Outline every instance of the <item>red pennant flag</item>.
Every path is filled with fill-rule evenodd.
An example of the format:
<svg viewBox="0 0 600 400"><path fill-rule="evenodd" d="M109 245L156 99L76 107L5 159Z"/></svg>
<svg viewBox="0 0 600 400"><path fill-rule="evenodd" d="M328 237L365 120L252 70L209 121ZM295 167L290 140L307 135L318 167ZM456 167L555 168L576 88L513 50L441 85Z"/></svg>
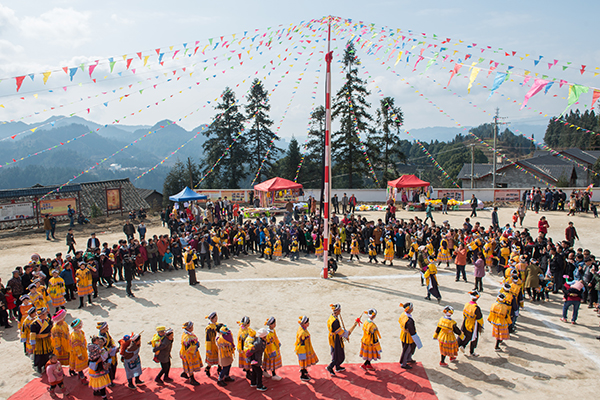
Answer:
<svg viewBox="0 0 600 400"><path fill-rule="evenodd" d="M25 77L26 76L15 77L16 80L17 92L20 90L22 83Z"/></svg>
<svg viewBox="0 0 600 400"><path fill-rule="evenodd" d="M595 102L600 98L600 90L596 90L596 88L593 92L592 106L591 107L593 110Z"/></svg>
<svg viewBox="0 0 600 400"><path fill-rule="evenodd" d="M129 69L130 65L132 61L132 58L128 59L127 60L126 65L126 69Z"/></svg>
<svg viewBox="0 0 600 400"><path fill-rule="evenodd" d="M516 51L512 51L512 55L515 56L516 55Z"/></svg>
<svg viewBox="0 0 600 400"><path fill-rule="evenodd" d="M11 139L15 139L17 135L13 135L12 137L11 135Z"/></svg>
<svg viewBox="0 0 600 400"><path fill-rule="evenodd" d="M580 71L582 75L585 71L586 65L582 65Z"/></svg>
<svg viewBox="0 0 600 400"><path fill-rule="evenodd" d="M160 53L160 48L157 48L156 51L157 55L161 54Z"/></svg>
<svg viewBox="0 0 600 400"><path fill-rule="evenodd" d="M68 67L62 67L63 71L67 74L68 74Z"/></svg>
<svg viewBox="0 0 600 400"><path fill-rule="evenodd" d="M141 61L142 57L142 52L137 52L139 53L136 53L140 59Z"/></svg>

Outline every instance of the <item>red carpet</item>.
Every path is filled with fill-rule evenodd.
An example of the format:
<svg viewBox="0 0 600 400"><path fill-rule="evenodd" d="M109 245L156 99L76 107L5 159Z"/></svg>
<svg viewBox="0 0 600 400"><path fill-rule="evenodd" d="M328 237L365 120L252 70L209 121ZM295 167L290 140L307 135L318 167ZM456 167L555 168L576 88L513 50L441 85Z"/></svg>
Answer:
<svg viewBox="0 0 600 400"><path fill-rule="evenodd" d="M418 364L410 371L402 369L398 363L374 363L375 370L367 373L361 369L359 364L346 364L346 371L338 373L336 377L330 377L323 364L312 368L308 371L313 379L307 383L300 381L298 366L287 366L278 371L284 380L277 382L265 377L262 382L269 388L264 393L250 387L239 368L234 368L232 376L237 380L223 388L216 385L216 368L212 368L213 377L209 378L203 373L195 373L200 385L196 387L184 383L180 369L172 369L170 375L174 379L173 383L159 386L153 380L159 370L158 368L145 368L142 377L145 383L134 392L122 384L126 382L124 369L119 369L117 373L116 386L112 389L108 389L108 398L133 400L142 399L175 399L184 400L196 398L211 399L354 399L409 399L429 400L437 399L422 365ZM45 374L42 378L35 379L8 399L51 399ZM67 377L64 384L71 393L70 399L94 399L91 389L79 383L76 377ZM57 398L63 398L62 394L58 393Z"/></svg>

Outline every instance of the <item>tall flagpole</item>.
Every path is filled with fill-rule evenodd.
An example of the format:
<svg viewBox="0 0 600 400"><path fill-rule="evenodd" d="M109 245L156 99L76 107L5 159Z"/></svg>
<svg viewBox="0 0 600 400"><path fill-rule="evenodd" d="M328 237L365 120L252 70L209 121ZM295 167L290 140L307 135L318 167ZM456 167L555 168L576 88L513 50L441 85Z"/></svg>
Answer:
<svg viewBox="0 0 600 400"><path fill-rule="evenodd" d="M323 250L323 278L328 279L328 263L329 241L329 233L330 229L329 224L330 212L329 207L331 187L331 175L330 171L331 157L331 150L330 146L331 136L331 70L332 52L330 51L331 29L331 17L329 17L328 26L328 39L327 52L325 58L327 67L326 76L326 91L325 104L326 114L324 160L324 199L323 203L324 209Z"/></svg>

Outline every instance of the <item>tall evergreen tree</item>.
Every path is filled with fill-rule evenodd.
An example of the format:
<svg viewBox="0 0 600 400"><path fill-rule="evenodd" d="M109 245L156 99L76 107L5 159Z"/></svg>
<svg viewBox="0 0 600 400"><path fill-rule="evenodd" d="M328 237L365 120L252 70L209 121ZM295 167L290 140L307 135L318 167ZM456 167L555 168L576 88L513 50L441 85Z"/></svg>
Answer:
<svg viewBox="0 0 600 400"><path fill-rule="evenodd" d="M218 114L214 117L210 128L204 134L209 138L203 145L206 165L205 174L217 161L225 152L225 154L219 163L206 178L202 185L212 188L217 187L233 189L239 188L239 182L248 175L246 164L249 158L248 141L245 134L238 136L243 127L244 117L236 103L235 93L227 87L222 95L221 102L214 107ZM235 142L226 153L226 150L235 140Z"/></svg>
<svg viewBox="0 0 600 400"><path fill-rule="evenodd" d="M248 103L245 108L247 115L247 119L252 121L251 125L246 136L250 150L248 159L250 171L255 174L258 170L272 142L279 139L270 128L273 124L268 115L270 108L268 93L259 79L254 79L248 98ZM272 168L277 155L281 150L273 143L271 150L261 170L256 179L257 184L262 182L262 176L269 176L272 172Z"/></svg>
<svg viewBox="0 0 600 400"><path fill-rule="evenodd" d="M182 190L189 185L189 175L187 171L188 169L187 165L178 160L175 164L170 170L165 179L163 186L163 205L167 205L169 202L168 197L178 193Z"/></svg>
<svg viewBox="0 0 600 400"><path fill-rule="evenodd" d="M369 148L372 149L371 154L371 158L376 161L376 164L381 165L383 171L380 183L384 188L388 181L397 178L398 172L394 160L405 158L403 154L396 154L399 152L400 132L400 127L403 123L403 113L400 107L394 105L394 99L390 97L386 97L380 100L380 107L376 112L377 131L371 138L371 142Z"/></svg>
<svg viewBox="0 0 600 400"><path fill-rule="evenodd" d="M285 156L280 159L275 163L274 172L279 176L286 179L290 180L294 180L296 174L297 168L301 160L302 156L298 142L293 136L287 150Z"/></svg>
<svg viewBox="0 0 600 400"><path fill-rule="evenodd" d="M306 151L304 161L298 178L298 182L309 188L317 188L321 187L321 182L323 174L323 157L324 143L325 121L325 108L319 105L312 113L310 117L309 124L308 139L306 145Z"/></svg>
<svg viewBox="0 0 600 400"><path fill-rule="evenodd" d="M362 154L358 133L369 134L371 130L369 124L373 119L368 111L370 105L365 99L370 93L366 87L366 81L359 78L357 66L361 64L356 54L353 43L349 42L345 50L342 61L346 71L346 79L344 84L336 94L332 108L332 116L340 119L340 129L332 135L332 159L334 175L345 174L349 178L344 182L348 188L360 187L363 182L362 177L369 175L369 170L366 162Z"/></svg>

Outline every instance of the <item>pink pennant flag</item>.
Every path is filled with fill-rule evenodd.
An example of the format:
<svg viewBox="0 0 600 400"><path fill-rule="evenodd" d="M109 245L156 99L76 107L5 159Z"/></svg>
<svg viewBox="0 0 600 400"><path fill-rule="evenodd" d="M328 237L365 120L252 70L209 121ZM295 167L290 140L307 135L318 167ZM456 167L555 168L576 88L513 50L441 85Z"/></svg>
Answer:
<svg viewBox="0 0 600 400"><path fill-rule="evenodd" d="M561 79L559 82L559 87L562 87L563 84L567 84L568 82L564 80Z"/></svg>
<svg viewBox="0 0 600 400"><path fill-rule="evenodd" d="M520 109L521 110L525 107L529 99L533 96L541 91L549 82L548 80L540 79L535 79L533 84L531 88L525 96L525 98L522 105Z"/></svg>
<svg viewBox="0 0 600 400"><path fill-rule="evenodd" d="M448 87L452 79L458 72L462 67L462 64L460 64L456 63L454 68L451 72L451 76L449 81L446 87Z"/></svg>
<svg viewBox="0 0 600 400"><path fill-rule="evenodd" d="M93 72L97 65L93 64L94 65L90 65L89 68L89 75L91 79L91 77Z"/></svg>
<svg viewBox="0 0 600 400"><path fill-rule="evenodd" d="M591 108L593 109L596 101L600 98L600 90L594 89L593 94L592 104Z"/></svg>
<svg viewBox="0 0 600 400"><path fill-rule="evenodd" d="M21 76L14 78L16 79L17 93L20 89L22 84L24 79L25 79L25 76Z"/></svg>

